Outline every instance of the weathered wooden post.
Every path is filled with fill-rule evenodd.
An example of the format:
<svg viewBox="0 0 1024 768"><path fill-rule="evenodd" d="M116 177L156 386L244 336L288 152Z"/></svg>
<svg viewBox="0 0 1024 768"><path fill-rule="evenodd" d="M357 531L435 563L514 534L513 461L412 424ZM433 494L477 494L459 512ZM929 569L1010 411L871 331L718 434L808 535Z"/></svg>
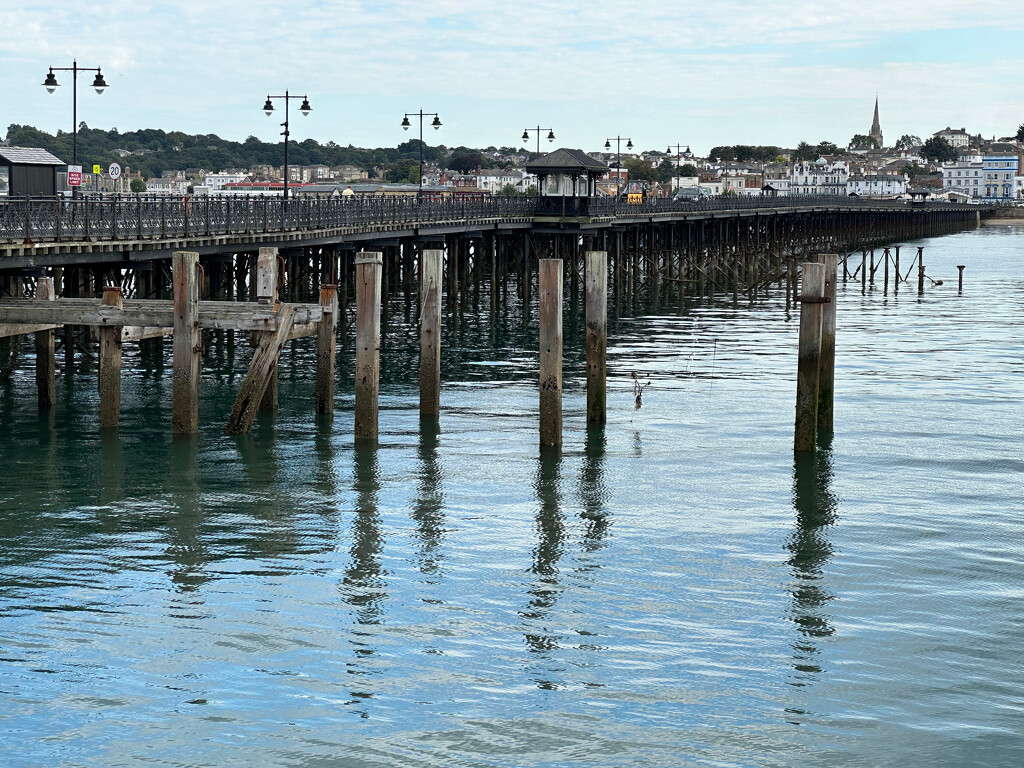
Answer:
<svg viewBox="0 0 1024 768"><path fill-rule="evenodd" d="M825 265L804 261L803 266L800 318L796 409L794 441L794 451L813 451L816 443L818 394L819 390L819 367L821 352L822 315L825 281Z"/></svg>
<svg viewBox="0 0 1024 768"><path fill-rule="evenodd" d="M435 249L424 249L422 253L420 291L421 303L420 324L420 367L419 371L420 391L420 418L435 418L439 416L441 376L440 368L441 332L441 307L443 250Z"/></svg>
<svg viewBox="0 0 1024 768"><path fill-rule="evenodd" d="M894 262L893 260L895 274L894 279L894 293L898 292L901 279L900 262L900 246L895 246L894 251Z"/></svg>
<svg viewBox="0 0 1024 768"><path fill-rule="evenodd" d="M355 257L355 280L357 312L355 388L355 417L354 436L356 440L377 440L378 430L379 361L382 253L378 252L362 252Z"/></svg>
<svg viewBox="0 0 1024 768"><path fill-rule="evenodd" d="M923 294L924 289L925 271L925 267L923 263L923 247L919 247L917 256L918 262L918 293Z"/></svg>
<svg viewBox="0 0 1024 768"><path fill-rule="evenodd" d="M43 330L35 332L36 366L36 379L38 398L38 405L40 409L48 408L56 404L55 379L55 343L53 330ZM55 301L54 277L45 277L38 280L36 291L36 300Z"/></svg>
<svg viewBox="0 0 1024 768"><path fill-rule="evenodd" d="M885 248L883 257L884 261L884 275L883 279L884 287L884 292L888 292L889 276L889 267L891 256L889 248Z"/></svg>
<svg viewBox="0 0 1024 768"><path fill-rule="evenodd" d="M588 251L585 256L586 347L587 369L587 424L606 424L607 337L607 294L608 274L607 251Z"/></svg>
<svg viewBox="0 0 1024 768"><path fill-rule="evenodd" d="M336 285L325 284L321 286L320 303L323 315L317 329L317 360L315 394L315 405L317 414L333 414L334 404L334 379L337 343L336 338L336 330L338 318L338 294Z"/></svg>
<svg viewBox="0 0 1024 768"><path fill-rule="evenodd" d="M117 323L98 327L99 350L100 427L104 429L118 427L121 395L122 337L122 323ZM103 291L102 306L121 311L123 307L121 288L114 286L106 286Z"/></svg>
<svg viewBox="0 0 1024 768"><path fill-rule="evenodd" d="M962 293L963 285L963 270L965 269L965 265L957 265L958 273L958 293Z"/></svg>
<svg viewBox="0 0 1024 768"><path fill-rule="evenodd" d="M867 281L867 257L866 252L862 252L862 260L860 268L861 272L861 281L862 293L866 293Z"/></svg>
<svg viewBox="0 0 1024 768"><path fill-rule="evenodd" d="M540 442L542 446L562 446L562 317L563 275L561 259L540 259L539 264L539 340L540 362Z"/></svg>
<svg viewBox="0 0 1024 768"><path fill-rule="evenodd" d="M835 371L836 331L836 287L838 254L824 254L822 258L825 269L822 314L821 342L818 395L817 428L820 432L831 433L833 429L833 402Z"/></svg>
<svg viewBox="0 0 1024 768"><path fill-rule="evenodd" d="M279 274L278 249L273 247L260 247L256 266L257 276L256 302L260 304L276 305L279 299ZM276 356L275 357L259 407L261 411L270 412L277 412L279 401L278 395L279 381ZM255 335L257 345L261 344L264 338L261 331Z"/></svg>
<svg viewBox="0 0 1024 768"><path fill-rule="evenodd" d="M172 428L174 434L191 435L198 433L198 405L201 347L201 339L199 325L199 283L197 272L199 255L195 252L176 251L172 256L174 325L173 349Z"/></svg>

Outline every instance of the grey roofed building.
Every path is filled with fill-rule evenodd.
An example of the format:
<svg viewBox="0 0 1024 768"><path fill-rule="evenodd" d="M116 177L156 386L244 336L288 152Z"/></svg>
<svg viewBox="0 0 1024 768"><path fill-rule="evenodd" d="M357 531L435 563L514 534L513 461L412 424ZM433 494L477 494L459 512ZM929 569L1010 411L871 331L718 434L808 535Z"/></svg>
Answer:
<svg viewBox="0 0 1024 768"><path fill-rule="evenodd" d="M11 147L0 147L0 196L52 196L57 194L57 168L65 166L64 162L47 151L39 148Z"/></svg>
<svg viewBox="0 0 1024 768"><path fill-rule="evenodd" d="M607 165L576 149L560 148L526 164L526 170L537 175L541 196L581 196L580 179L587 179L582 196L587 197L596 195L596 182L610 170Z"/></svg>

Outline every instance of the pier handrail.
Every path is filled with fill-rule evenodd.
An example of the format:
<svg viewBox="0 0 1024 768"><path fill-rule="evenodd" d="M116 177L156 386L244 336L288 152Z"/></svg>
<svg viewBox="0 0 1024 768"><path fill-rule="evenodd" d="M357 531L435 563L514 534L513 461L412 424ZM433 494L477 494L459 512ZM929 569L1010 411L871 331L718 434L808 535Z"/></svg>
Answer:
<svg viewBox="0 0 1024 768"><path fill-rule="evenodd" d="M675 214L764 210L857 208L871 210L911 208L905 201L879 200L839 196L769 197L723 196L693 201L652 200L637 204L611 198L554 198L502 195L470 200L456 198L430 199L390 196L302 196L287 200L274 196L207 195L192 197L145 195L84 195L76 199L65 197L23 197L0 200L0 243L158 240L283 232L324 232L379 225L416 225L471 221L513 221L548 216L627 219ZM978 206L928 202L927 210L978 210Z"/></svg>

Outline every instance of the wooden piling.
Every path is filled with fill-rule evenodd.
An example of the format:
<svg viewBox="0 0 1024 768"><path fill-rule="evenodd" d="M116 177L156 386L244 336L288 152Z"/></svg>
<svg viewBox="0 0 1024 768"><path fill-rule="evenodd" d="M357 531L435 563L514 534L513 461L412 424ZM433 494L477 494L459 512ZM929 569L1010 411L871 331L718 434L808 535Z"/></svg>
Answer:
<svg viewBox="0 0 1024 768"><path fill-rule="evenodd" d="M118 427L121 396L122 337L122 324L102 326L98 328L99 346L99 382L100 404L100 425L103 430ZM114 286L105 286L101 305L120 311L123 307L121 288Z"/></svg>
<svg viewBox="0 0 1024 768"><path fill-rule="evenodd" d="M925 267L923 263L923 247L919 247L917 256L918 262L918 293L922 295L924 291L925 271Z"/></svg>
<svg viewBox="0 0 1024 768"><path fill-rule="evenodd" d="M963 270L965 269L965 265L957 265L958 273L958 293L962 293L963 287Z"/></svg>
<svg viewBox="0 0 1024 768"><path fill-rule="evenodd" d="M325 284L321 286L320 305L324 315L317 327L317 360L315 394L316 414L333 414L336 352L336 331L338 319L338 291L335 285Z"/></svg>
<svg viewBox="0 0 1024 768"><path fill-rule="evenodd" d="M587 424L606 424L607 336L607 315L608 255L606 251L588 251L585 255L586 348L587 366Z"/></svg>
<svg viewBox="0 0 1024 768"><path fill-rule="evenodd" d="M419 381L420 385L420 418L435 418L439 416L441 376L440 367L441 333L441 295L443 251L435 249L424 249L422 253L422 263L420 289L421 302L420 355Z"/></svg>
<svg viewBox="0 0 1024 768"><path fill-rule="evenodd" d="M261 332L259 343L255 351L246 376L241 386L228 421L223 430L224 435L241 434L250 431L255 421L260 405L281 351L287 342L294 323L294 308L289 305L282 305L278 311L278 321L277 330L270 332Z"/></svg>
<svg viewBox="0 0 1024 768"><path fill-rule="evenodd" d="M53 406L56 402L55 379L55 341L54 330L35 331L36 367L35 371L38 397L38 408L43 409ZM45 277L38 280L36 291L36 298L40 300L55 301L54 277Z"/></svg>
<svg viewBox="0 0 1024 768"><path fill-rule="evenodd" d="M563 275L561 259L540 259L539 264L539 333L540 365L540 442L542 446L562 446L562 315Z"/></svg>
<svg viewBox="0 0 1024 768"><path fill-rule="evenodd" d="M838 254L823 254L822 259L825 269L823 298L827 301L822 305L821 343L819 370L817 425L818 432L831 433L833 429L833 404L835 369L836 331L836 304L837 296L836 287Z"/></svg>
<svg viewBox="0 0 1024 768"><path fill-rule="evenodd" d="M198 433L198 407L201 343L198 313L199 307L198 252L177 251L172 254L174 325L173 349L172 426L173 434L190 435Z"/></svg>
<svg viewBox="0 0 1024 768"><path fill-rule="evenodd" d="M819 381L819 366L821 354L822 321L825 280L825 265L805 261L803 267L800 315L796 413L794 437L794 451L814 451L816 442Z"/></svg>
<svg viewBox="0 0 1024 768"><path fill-rule="evenodd" d="M381 252L363 252L355 257L357 315L355 387L355 417L354 436L356 440L377 440L378 429L379 361L382 257Z"/></svg>
<svg viewBox="0 0 1024 768"><path fill-rule="evenodd" d="M260 247L256 265L256 301L260 304L276 305L279 299L279 250L274 247ZM277 411L279 403L279 383L277 367L277 357L272 360L266 384L259 405L260 410L273 413ZM265 336L262 331L253 335L257 346L263 343Z"/></svg>

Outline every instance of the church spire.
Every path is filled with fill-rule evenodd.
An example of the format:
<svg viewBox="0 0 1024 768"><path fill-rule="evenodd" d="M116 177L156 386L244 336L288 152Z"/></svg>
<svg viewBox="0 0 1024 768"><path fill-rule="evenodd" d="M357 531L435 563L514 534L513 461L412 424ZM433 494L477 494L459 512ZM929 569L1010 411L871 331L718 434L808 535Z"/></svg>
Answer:
<svg viewBox="0 0 1024 768"><path fill-rule="evenodd" d="M884 147L882 132L880 127L879 114L878 96L876 93L876 99L874 109L874 113L872 125L869 136L877 141L879 148Z"/></svg>

